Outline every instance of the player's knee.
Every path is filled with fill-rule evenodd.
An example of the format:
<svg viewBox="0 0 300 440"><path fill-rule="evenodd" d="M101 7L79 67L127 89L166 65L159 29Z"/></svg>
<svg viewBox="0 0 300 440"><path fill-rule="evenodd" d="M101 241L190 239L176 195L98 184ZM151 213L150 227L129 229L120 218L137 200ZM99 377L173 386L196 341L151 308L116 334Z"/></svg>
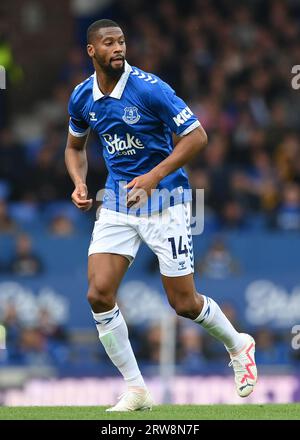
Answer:
<svg viewBox="0 0 300 440"><path fill-rule="evenodd" d="M173 296L169 301L169 302L171 306L175 311L178 316L180 316L191 319L195 319L199 314L199 308L198 304L191 295L185 294L183 292L178 295Z"/></svg>
<svg viewBox="0 0 300 440"><path fill-rule="evenodd" d="M90 283L89 289L87 294L87 298L93 310L94 311L100 313L109 310L113 308L115 304L115 293L109 284L103 280L99 279L93 279Z"/></svg>
<svg viewBox="0 0 300 440"><path fill-rule="evenodd" d="M99 313L104 312L110 310L114 307L115 303L114 295L106 292L105 293L100 291L93 288L89 288L87 295L87 298L93 311L96 313Z"/></svg>

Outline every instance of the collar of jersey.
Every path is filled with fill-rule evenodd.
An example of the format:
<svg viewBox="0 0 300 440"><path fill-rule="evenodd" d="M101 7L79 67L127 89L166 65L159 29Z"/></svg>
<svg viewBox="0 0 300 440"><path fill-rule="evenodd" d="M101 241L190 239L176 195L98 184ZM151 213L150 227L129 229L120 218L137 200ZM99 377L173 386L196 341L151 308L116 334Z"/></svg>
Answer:
<svg viewBox="0 0 300 440"><path fill-rule="evenodd" d="M113 97L111 98L121 99L122 94L126 85L128 78L132 69L130 65L125 60L125 68L123 73L115 87L112 92L107 96ZM101 91L98 86L96 71L93 75L93 97L94 101L98 100L108 95L104 95Z"/></svg>

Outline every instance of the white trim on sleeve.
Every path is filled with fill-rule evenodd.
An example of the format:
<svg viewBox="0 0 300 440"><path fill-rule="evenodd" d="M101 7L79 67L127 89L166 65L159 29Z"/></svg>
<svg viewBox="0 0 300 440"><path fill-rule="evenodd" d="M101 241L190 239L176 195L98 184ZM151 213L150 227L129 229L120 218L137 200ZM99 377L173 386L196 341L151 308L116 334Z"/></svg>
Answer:
<svg viewBox="0 0 300 440"><path fill-rule="evenodd" d="M181 137L184 136L188 134L195 129L200 126L201 126L200 122L198 120L196 121L188 127L182 132L178 135Z"/></svg>
<svg viewBox="0 0 300 440"><path fill-rule="evenodd" d="M69 130L70 134L71 134L76 137L82 137L86 136L89 130L89 128L82 133L76 132L70 127L72 126L69 126Z"/></svg>

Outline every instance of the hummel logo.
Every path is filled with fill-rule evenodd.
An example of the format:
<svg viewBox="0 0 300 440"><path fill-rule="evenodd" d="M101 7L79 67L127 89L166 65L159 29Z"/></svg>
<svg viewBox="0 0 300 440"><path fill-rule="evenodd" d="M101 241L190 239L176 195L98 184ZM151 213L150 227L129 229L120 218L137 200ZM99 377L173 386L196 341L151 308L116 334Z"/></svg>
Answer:
<svg viewBox="0 0 300 440"><path fill-rule="evenodd" d="M95 116L96 113L94 112L89 112L90 117L90 121L97 121L97 118Z"/></svg>
<svg viewBox="0 0 300 440"><path fill-rule="evenodd" d="M179 267L178 268L179 272L181 270L185 270L186 268L186 266L185 261L180 261L178 264Z"/></svg>

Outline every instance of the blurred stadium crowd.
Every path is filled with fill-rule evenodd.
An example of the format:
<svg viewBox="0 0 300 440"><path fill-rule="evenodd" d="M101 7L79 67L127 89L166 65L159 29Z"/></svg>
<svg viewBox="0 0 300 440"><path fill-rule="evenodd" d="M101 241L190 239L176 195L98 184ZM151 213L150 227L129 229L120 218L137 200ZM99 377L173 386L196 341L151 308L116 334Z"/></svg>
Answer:
<svg viewBox="0 0 300 440"><path fill-rule="evenodd" d="M291 67L300 63L300 5L298 1L265 1L253 0L246 4L231 0L193 0L189 1L155 0L148 2L133 0L107 2L106 9L96 9L88 16L74 16L72 20L73 34L63 63L51 73L52 82L43 85L47 91L45 100L33 92L41 89L44 77L37 77L30 87L32 102L16 110L16 99L10 96L10 89L14 84L20 94L27 79L19 60L20 54L15 47L6 20L0 20L0 65L9 54L7 96L1 98L0 127L0 234L18 235L24 230L23 225L30 222L59 237L73 237L80 228L77 215L67 206L73 186L66 172L63 158L68 124L67 106L70 93L74 87L92 73L90 61L85 52L85 28L95 19L110 18L120 23L126 35L129 63L156 74L169 83L194 111L208 133L209 145L189 167L190 180L193 188L205 188L206 230L215 233L230 230L248 231L261 230L300 231L300 133L299 124L300 104L299 93L291 87ZM224 353L213 347L197 329L179 323L178 359L189 372L198 372L202 362L223 359ZM22 353L45 353L45 344L59 340L58 347L68 350L67 336L58 328L47 334L47 325L40 323L36 329L19 334L13 310L9 308L1 321L8 323L9 337L16 338L12 347L19 347L13 356L22 358ZM5 256L0 255L1 272L33 276L48 269L43 265L43 256L35 255L31 249L30 236L20 235L17 239L16 254L11 261L5 261ZM270 364L290 362L291 355L283 340L264 328L258 335L258 350L261 346L261 360L266 359ZM93 197L104 184L106 175L98 140L91 135L89 147L89 192ZM132 331L138 357L146 362L157 362L160 338L159 329L154 326L139 339L138 332ZM221 243L214 243L214 250L223 253L225 269L238 270L238 266ZM212 267L209 253L199 264L199 270L208 274ZM234 309L228 304L228 313L234 313ZM149 271L153 270L153 263L149 262Z"/></svg>
<svg viewBox="0 0 300 440"><path fill-rule="evenodd" d="M41 308L37 319L33 325L25 325L12 304L2 310L1 323L5 326L7 333L7 349L0 355L0 365L5 366L11 365L19 367L54 367L60 376L117 375L117 371L113 368L105 352L94 333L81 331L70 333L67 326L59 325L52 320L51 313ZM211 338L196 325L180 318L176 318L176 339L175 354L176 370L177 374L229 374L228 363L228 355L221 344ZM278 332L274 332L266 327L260 327L254 334L256 341L256 358L262 372L266 373L287 372L299 368L299 354L291 349L288 339ZM162 338L162 330L159 322L149 322L142 325L128 325L131 343L143 372L147 375L155 375L159 374ZM230 303L222 303L222 308L233 324L239 331L244 331L244 326L241 327L234 308Z"/></svg>
<svg viewBox="0 0 300 440"><path fill-rule="evenodd" d="M121 23L127 38L128 62L148 71L154 72L171 84L179 95L187 101L209 134L209 146L189 168L192 187L205 189L206 204L215 216L217 228L247 228L249 218L254 212L263 216L262 226L275 228L300 230L300 177L299 110L300 102L297 92L291 88L291 67L300 60L299 28L300 5L292 1L252 1L249 6L230 1L189 1L184 3L168 0L151 2L151 6L134 0L114 1L107 14ZM70 47L65 62L53 75L56 79L47 99L35 105L34 121L26 120L28 132L23 137L14 128L12 115L5 116L13 123L5 127L3 117L0 135L0 167L2 199L34 204L69 198L72 186L66 174L63 159L67 122L66 110L69 96L73 88L91 73L91 63L85 52L85 37L78 19L78 44ZM93 195L103 186L106 176L98 142L95 138L90 147L89 190ZM5 208L2 207L0 222L2 231L10 226L5 219ZM38 131L36 137L27 134ZM27 112L33 111L30 105Z"/></svg>

